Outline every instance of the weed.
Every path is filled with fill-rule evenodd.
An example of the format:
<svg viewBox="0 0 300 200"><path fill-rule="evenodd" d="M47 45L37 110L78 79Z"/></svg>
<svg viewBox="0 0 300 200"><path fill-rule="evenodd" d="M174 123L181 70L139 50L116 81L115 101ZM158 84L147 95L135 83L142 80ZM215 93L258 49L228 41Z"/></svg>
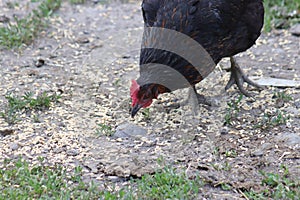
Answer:
<svg viewBox="0 0 300 200"><path fill-rule="evenodd" d="M265 112L263 117L262 118L261 122L257 123L259 124L255 126L257 128L266 129L274 127L281 125L286 124L286 123L289 118L290 117L281 111L282 110L277 109L276 112L273 113Z"/></svg>
<svg viewBox="0 0 300 200"><path fill-rule="evenodd" d="M43 0L38 7L38 9L34 10L24 18L20 19L14 16L14 23L9 22L7 26L0 28L0 45L4 47L11 48L19 47L23 44L30 44L33 40L38 34L46 25L45 18L49 17L53 12L59 8L61 4L61 0Z"/></svg>
<svg viewBox="0 0 300 200"><path fill-rule="evenodd" d="M283 174L269 173L268 173L261 171L260 172L263 177L261 184L265 187L266 187L262 192L258 193L252 190L245 192L246 196L251 199L265 199L269 198L276 199L292 199L290 200L297 199L300 195L300 180L296 180L296 181L289 178L289 173L288 168L282 165L281 168L283 170Z"/></svg>
<svg viewBox="0 0 300 200"><path fill-rule="evenodd" d="M299 14L300 6L300 1L298 0L264 0L265 13L264 24L264 30L267 32L271 31L273 27L278 28L288 28L291 24L300 22L300 12Z"/></svg>
<svg viewBox="0 0 300 200"><path fill-rule="evenodd" d="M145 120L149 120L150 118L150 108L146 108L142 110L142 114Z"/></svg>
<svg viewBox="0 0 300 200"><path fill-rule="evenodd" d="M0 199L96 199L102 196L103 192L98 190L93 183L87 184L83 182L81 174L82 169L76 166L75 170L67 173L66 169L58 165L51 167L43 164L41 158L39 164L31 166L25 160L20 159L16 161L5 160L4 165L0 170Z"/></svg>
<svg viewBox="0 0 300 200"><path fill-rule="evenodd" d="M225 124L230 125L232 125L232 121L237 118L238 114L240 111L240 105L239 105L243 97L242 93L238 98L238 99L235 100L228 103L227 103L228 105L227 112L225 116Z"/></svg>
<svg viewBox="0 0 300 200"><path fill-rule="evenodd" d="M224 171L230 171L232 168L232 166L226 161L222 168Z"/></svg>
<svg viewBox="0 0 300 200"><path fill-rule="evenodd" d="M134 199L195 199L197 196L199 191L199 187L203 185L203 183L198 176L194 179L189 179L185 173L176 173L174 168L168 167L164 167L161 171L156 173L152 175L144 175L141 180L137 180L132 184L136 184L137 188L135 192Z"/></svg>
<svg viewBox="0 0 300 200"><path fill-rule="evenodd" d="M276 92L273 96L273 98L277 98L275 99L280 100L284 102L288 102L292 100L293 100L292 96L288 94L284 91L282 92Z"/></svg>
<svg viewBox="0 0 300 200"><path fill-rule="evenodd" d="M227 191L232 189L231 185L230 185L226 183L221 183L220 185L222 190Z"/></svg>
<svg viewBox="0 0 300 200"><path fill-rule="evenodd" d="M19 122L19 114L27 111L48 109L51 105L52 102L57 102L61 97L62 96L56 94L48 95L45 91L41 94L34 98L32 92L28 92L21 96L15 96L12 94L6 95L7 104L6 107L3 112L0 113L7 123L11 124L15 124L18 120ZM39 121L39 120L35 114L34 117L34 121Z"/></svg>
<svg viewBox="0 0 300 200"><path fill-rule="evenodd" d="M119 79L117 79L113 82L113 86L117 87L118 89L121 85L121 79L117 78Z"/></svg>
<svg viewBox="0 0 300 200"><path fill-rule="evenodd" d="M69 0L71 4L82 4L86 2L86 0Z"/></svg>
<svg viewBox="0 0 300 200"><path fill-rule="evenodd" d="M226 150L225 152L225 156L228 157L232 157L233 158L237 156L237 154L236 150L232 149L230 150Z"/></svg>
<svg viewBox="0 0 300 200"><path fill-rule="evenodd" d="M174 168L170 167L166 167L161 170L156 172L152 175L145 175L140 179L130 181L131 185L118 191L114 185L111 186L109 190L99 190L93 182L89 184L83 182L82 175L82 168L79 166L73 170L68 172L64 167L57 165L51 167L44 164L44 158L40 157L39 159L39 163L30 167L29 163L21 159L16 161L4 160L3 165L0 169L0 199L112 199L110 200L122 199L196 199L200 187L204 184L197 175L194 179L187 177L185 173L176 173Z"/></svg>
<svg viewBox="0 0 300 200"><path fill-rule="evenodd" d="M102 135L100 134L107 136L111 136L115 133L114 132L111 126L101 123L99 124L98 125L98 129L97 127L96 132L98 135Z"/></svg>

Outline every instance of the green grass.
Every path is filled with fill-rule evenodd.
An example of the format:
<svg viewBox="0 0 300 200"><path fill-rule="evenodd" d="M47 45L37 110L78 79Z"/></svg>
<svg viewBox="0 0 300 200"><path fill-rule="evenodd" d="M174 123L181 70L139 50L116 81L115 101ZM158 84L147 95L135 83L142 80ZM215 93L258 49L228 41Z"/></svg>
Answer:
<svg viewBox="0 0 300 200"><path fill-rule="evenodd" d="M142 113L144 120L150 120L151 118L150 112L150 108L144 108L142 111Z"/></svg>
<svg viewBox="0 0 300 200"><path fill-rule="evenodd" d="M285 166L281 166L283 173L279 174L275 173L267 173L262 171L260 172L263 177L262 181L261 179L261 184L264 188L264 190L260 192L255 192L257 191L252 190L245 192L245 195L250 199L256 200L267 199L276 199L280 200L284 199L291 200L295 200L299 199L300 195L300 181L299 177L293 177L297 179L297 180L293 179L289 176L289 172L287 168Z"/></svg>
<svg viewBox="0 0 300 200"><path fill-rule="evenodd" d="M53 14L53 12L59 8L61 4L61 0L43 0L40 4L37 9L34 10L24 18L20 18L14 17L14 22L10 22L5 26L0 28L0 46L7 48L18 48L24 44L28 45L32 42L39 33L42 30L46 27L47 23L47 18Z"/></svg>
<svg viewBox="0 0 300 200"><path fill-rule="evenodd" d="M98 129L97 127L96 132L98 135L111 136L114 134L113 128L111 126L101 123L99 124L98 125Z"/></svg>
<svg viewBox="0 0 300 200"><path fill-rule="evenodd" d="M21 159L16 161L6 160L3 167L0 170L0 200L21 199L104 199L113 200L122 199L126 200L143 199L196 199L200 188L203 184L201 180L197 177L193 179L188 178L185 173L177 173L173 167L166 167L152 175L144 175L141 179L131 180L130 186L117 190L113 184L109 185L110 190L101 190L92 182L87 183L82 180L82 167L77 167L72 171L67 171L64 167L57 165L51 167L44 164L44 158L39 158L40 163L32 166L27 162Z"/></svg>
<svg viewBox="0 0 300 200"><path fill-rule="evenodd" d="M288 102L293 100L293 97L289 94L288 94L284 91L280 92L276 92L273 96L273 98L277 98L276 99L284 102Z"/></svg>
<svg viewBox="0 0 300 200"><path fill-rule="evenodd" d="M159 172L157 172L153 175L147 175L143 176L141 180L136 180L137 187L136 192L135 199L197 199L198 192L200 187L204 185L198 176L194 179L189 179L185 173L181 173L175 172L175 169L170 167L166 167Z"/></svg>
<svg viewBox="0 0 300 200"><path fill-rule="evenodd" d="M278 109L275 112L271 113L265 112L263 115L263 116L259 122L258 125L255 126L255 128L267 129L278 126L286 124L287 120L290 118L289 115L282 111Z"/></svg>
<svg viewBox="0 0 300 200"><path fill-rule="evenodd" d="M21 114L28 111L48 109L51 105L52 103L56 102L61 98L60 95L54 94L46 94L48 93L44 92L41 94L34 97L32 92L27 92L29 93L26 93L22 96L16 96L12 94L6 95L5 97L7 101L7 105L5 106L4 111L0 113L1 117L3 117L7 123L11 124L15 124L19 119L20 114ZM36 114L35 116L34 114L34 121L38 121Z"/></svg>
<svg viewBox="0 0 300 200"><path fill-rule="evenodd" d="M86 2L86 0L70 0L68 1L72 4L82 4Z"/></svg>
<svg viewBox="0 0 300 200"><path fill-rule="evenodd" d="M26 161L20 159L14 162L12 161L6 160L4 166L0 170L0 200L21 199L94 199L101 195L105 194L97 189L93 183L84 183L82 179L82 171L81 167L76 167L72 172L67 172L66 169L58 165L50 167L43 164L43 158L41 158L40 163L34 166L30 166Z"/></svg>
<svg viewBox="0 0 300 200"><path fill-rule="evenodd" d="M271 31L274 28L288 28L291 24L298 23L300 22L300 0L264 0L265 14L264 30L267 32Z"/></svg>
<svg viewBox="0 0 300 200"><path fill-rule="evenodd" d="M240 113L240 104L243 97L242 93L237 99L227 103L228 107L227 106L227 111L224 118L225 120L225 124L228 125L232 125L233 120L235 120L238 116L239 111Z"/></svg>

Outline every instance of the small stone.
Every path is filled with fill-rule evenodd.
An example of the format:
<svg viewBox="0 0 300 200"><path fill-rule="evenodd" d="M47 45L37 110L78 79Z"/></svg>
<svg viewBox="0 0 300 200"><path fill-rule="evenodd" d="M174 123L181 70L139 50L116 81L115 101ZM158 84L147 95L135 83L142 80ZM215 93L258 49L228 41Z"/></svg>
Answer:
<svg viewBox="0 0 300 200"><path fill-rule="evenodd" d="M66 152L68 156L75 156L79 155L79 151L75 149L69 149L71 150L67 150L67 152Z"/></svg>
<svg viewBox="0 0 300 200"><path fill-rule="evenodd" d="M263 156L264 155L264 151L260 149L257 150L252 153L253 156Z"/></svg>
<svg viewBox="0 0 300 200"><path fill-rule="evenodd" d="M4 137L8 135L12 135L14 132L14 130L12 129L3 129L5 130L0 130L0 135Z"/></svg>
<svg viewBox="0 0 300 200"><path fill-rule="evenodd" d="M45 66L45 60L40 58L41 59L39 59L33 64L38 68L39 68L43 66L44 64Z"/></svg>
<svg viewBox="0 0 300 200"><path fill-rule="evenodd" d="M20 146L16 143L12 143L8 146L10 146L11 150L17 150L19 147Z"/></svg>
<svg viewBox="0 0 300 200"><path fill-rule="evenodd" d="M281 142L289 146L292 146L300 148L300 135L299 135L295 133L284 133L282 134L277 136L276 139Z"/></svg>
<svg viewBox="0 0 300 200"><path fill-rule="evenodd" d="M120 181L121 178L117 176L107 176L107 180L108 179L112 182L116 182Z"/></svg>
<svg viewBox="0 0 300 200"><path fill-rule="evenodd" d="M295 36L298 36L299 38L300 34L300 23L293 25L290 29L291 34Z"/></svg>
<svg viewBox="0 0 300 200"><path fill-rule="evenodd" d="M229 131L228 127L223 127L220 132L222 135L225 135L229 133Z"/></svg>
<svg viewBox="0 0 300 200"><path fill-rule="evenodd" d="M91 42L90 41L87 37L81 37L77 38L76 42L77 40L77 42L82 44L87 43Z"/></svg>
<svg viewBox="0 0 300 200"><path fill-rule="evenodd" d="M115 134L112 136L115 138L140 138L146 136L147 132L147 130L139 126L133 124L127 123L125 124L123 124L117 127Z"/></svg>

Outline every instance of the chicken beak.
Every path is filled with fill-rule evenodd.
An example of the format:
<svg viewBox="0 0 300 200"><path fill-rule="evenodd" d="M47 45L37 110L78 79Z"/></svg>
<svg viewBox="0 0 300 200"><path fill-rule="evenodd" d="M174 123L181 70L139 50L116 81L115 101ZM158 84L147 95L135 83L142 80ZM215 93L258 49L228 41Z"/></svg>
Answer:
<svg viewBox="0 0 300 200"><path fill-rule="evenodd" d="M131 113L131 117L133 118L142 107L142 105L138 104L137 104L132 108Z"/></svg>

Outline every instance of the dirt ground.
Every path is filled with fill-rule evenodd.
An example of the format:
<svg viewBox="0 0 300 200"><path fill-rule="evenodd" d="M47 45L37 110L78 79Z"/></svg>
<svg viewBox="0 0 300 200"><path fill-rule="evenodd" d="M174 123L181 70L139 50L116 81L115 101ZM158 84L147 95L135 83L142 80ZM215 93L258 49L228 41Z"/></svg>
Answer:
<svg viewBox="0 0 300 200"><path fill-rule="evenodd" d="M269 86L260 92L250 87L248 88L255 98L243 98L239 104L240 110L233 114L230 125L225 123L225 116L236 110L229 111L228 103L236 100L239 96L238 89L232 88L225 93L224 88L231 75L223 69L229 68L228 59L224 59L216 70L198 85L198 91L216 102L212 107L201 106L196 115L191 110L191 105L182 103L187 98L188 90L182 90L163 95L155 101L148 112L140 113L133 119L129 115L130 103L129 91L130 80L138 77L139 69L139 54L143 25L139 2L134 3L123 3L72 5L64 2L60 10L50 19L50 27L39 36L32 45L23 48L21 52L2 49L0 60L0 106L2 111L6 103L5 95L10 93L22 95L26 92L32 91L36 95L46 91L50 93L61 93L62 98L47 111L37 111L40 122L35 124L31 114L25 113L19 117L23 120L11 126L0 117L0 164L6 158L15 158L22 156L32 163L37 163L40 155L50 164L61 164L71 169L78 165L84 167L84 179L96 181L102 189L107 182L114 182L120 186L128 184L127 180L131 177L139 177L146 173L152 173L159 168L158 159L163 159L164 163L184 170L191 176L197 173L210 184L201 189L200 199L244 199L240 191L252 188L256 190L262 189L260 170L268 172L282 173L280 166L284 165L289 169L291 179L300 179L300 87L281 88ZM237 56L237 60L247 74L252 77L269 77L300 81L299 37L294 36L287 30L277 30L267 34L263 33L256 45L246 52ZM105 124L118 132L112 136L99 135L99 124ZM276 92L284 92L294 99L286 101L276 97ZM12 11L1 4L1 9L6 16L11 16ZM220 189L222 184L231 185L231 190L227 191ZM45 65L36 67L35 63L40 59L45 60ZM16 12L20 15L29 11L25 9ZM272 124L272 119L278 120Z"/></svg>

